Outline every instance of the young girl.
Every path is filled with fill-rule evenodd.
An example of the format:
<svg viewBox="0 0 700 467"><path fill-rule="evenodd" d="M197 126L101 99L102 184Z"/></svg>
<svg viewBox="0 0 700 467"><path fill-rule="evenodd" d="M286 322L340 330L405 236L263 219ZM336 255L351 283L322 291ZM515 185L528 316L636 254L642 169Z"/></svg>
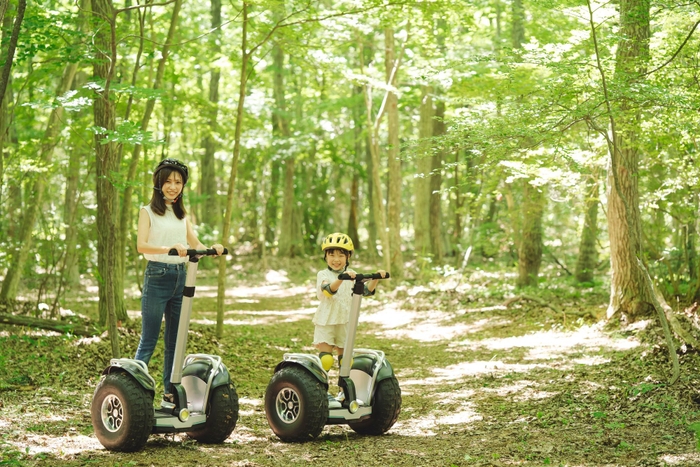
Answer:
<svg viewBox="0 0 700 467"><path fill-rule="evenodd" d="M320 301L319 305L313 320L315 326L314 337L314 344L320 352L319 356L325 370L329 371L334 362L332 350L337 349L339 366L343 356L352 299L352 281L339 280L338 275L344 272L354 279L356 272L348 268L350 258L354 249L353 243L348 235L341 233L333 233L325 238L322 243L322 249L327 268L317 273L317 295ZM378 280L371 280L365 283L364 296L374 295ZM384 277L386 272L380 269L379 273Z"/></svg>
<svg viewBox="0 0 700 467"><path fill-rule="evenodd" d="M142 323L142 333L135 358L148 364L157 343L163 318L165 317L163 382L165 395L164 400L172 403L170 382L186 273L186 254L188 246L193 249L207 249L199 240L191 223L185 218L186 212L182 199L182 192L188 180L188 167L176 159L165 159L159 163L153 174L153 191L150 204L142 207L139 214L137 244L137 249L148 261L145 272L141 303ZM220 256L223 252L223 245L217 244L212 246ZM177 249L179 256L167 255L171 249Z"/></svg>

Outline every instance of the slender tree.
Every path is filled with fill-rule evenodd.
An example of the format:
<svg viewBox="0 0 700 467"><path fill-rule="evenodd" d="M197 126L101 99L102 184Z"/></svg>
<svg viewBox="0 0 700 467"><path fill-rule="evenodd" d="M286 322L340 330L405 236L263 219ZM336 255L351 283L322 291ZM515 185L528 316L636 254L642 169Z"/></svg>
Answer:
<svg viewBox="0 0 700 467"><path fill-rule="evenodd" d="M585 213L579 247L579 252L575 270L575 277L578 283L589 283L593 281L595 265L597 261L597 236L598 230L597 226L598 208L600 202L598 193L599 187L599 183L594 174L588 181L588 188L585 201Z"/></svg>
<svg viewBox="0 0 700 467"><path fill-rule="evenodd" d="M4 300L16 298L18 285L31 249L25 247L30 244L39 211L42 206L47 183L46 171L35 175L30 188L32 202L26 205L20 224L17 240L18 246L10 264L1 288L0 299ZM62 119L64 110L63 106L56 106L51 112L43 135L37 162L44 170L48 171L52 162L54 150L58 141L58 136L62 126ZM63 75L56 91L56 95L59 99L69 90L75 76L79 64L75 62L67 65L64 69Z"/></svg>
<svg viewBox="0 0 700 467"><path fill-rule="evenodd" d="M119 170L115 144L107 139L107 133L115 131L115 117L113 103L110 97L111 82L117 58L115 34L115 12L111 0L92 0L95 58L93 68L94 75L100 85L95 87L95 96L93 104L94 122L97 129L95 133L97 207L99 214L97 218L97 233L98 265L101 310L105 311L113 358L120 358L120 351L117 330L117 295L115 274L117 273L117 210L118 192L113 178Z"/></svg>
<svg viewBox="0 0 700 467"><path fill-rule="evenodd" d="M389 87L387 94L386 106L387 110L388 158L387 168L388 173L387 220L391 255L390 262L392 276L399 278L403 276L404 263L401 238L401 216L402 176L400 152L398 96L395 90L398 82L398 76L399 58L396 53L394 32L393 28L385 28L384 32L385 40L385 78Z"/></svg>
<svg viewBox="0 0 700 467"><path fill-rule="evenodd" d="M205 201L202 208L202 221L214 227L219 227L221 216L218 201L218 194L217 171L215 153L218 145L216 139L218 124L219 98L221 71L215 60L209 71L208 101L205 113L207 124L202 142L203 152L201 160L199 190ZM211 26L212 30L209 36L209 46L212 54L217 60L222 51L221 41L222 11L221 0L210 0Z"/></svg>
<svg viewBox="0 0 700 467"><path fill-rule="evenodd" d="M431 146L430 138L433 134L433 121L435 113L433 102L433 86L423 85L421 89L422 94L420 108L419 138L421 141L416 159L416 172L414 180L413 200L414 210L414 247L417 258L424 258L428 255L432 255L430 228L430 176L432 167Z"/></svg>

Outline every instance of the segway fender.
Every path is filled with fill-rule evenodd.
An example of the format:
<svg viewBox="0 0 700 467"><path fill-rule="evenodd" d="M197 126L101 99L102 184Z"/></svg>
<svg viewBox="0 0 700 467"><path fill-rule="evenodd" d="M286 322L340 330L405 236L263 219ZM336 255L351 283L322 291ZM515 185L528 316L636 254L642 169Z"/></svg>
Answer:
<svg viewBox="0 0 700 467"><path fill-rule="evenodd" d="M394 375L393 367L391 365L388 360L384 360L383 364L379 371L377 375L376 381L377 383L383 380L393 377Z"/></svg>
<svg viewBox="0 0 700 467"><path fill-rule="evenodd" d="M232 382L229 372L225 365L221 364L220 370L215 376L213 380L211 385L212 389L216 388L223 385L226 385Z"/></svg>
<svg viewBox="0 0 700 467"><path fill-rule="evenodd" d="M189 363L183 370L183 377L193 376L199 379L205 383L209 381L211 370L212 372L213 367L212 363L205 360L199 360ZM211 388L212 389L232 382L229 371L225 365L221 363L216 374L212 379Z"/></svg>
<svg viewBox="0 0 700 467"><path fill-rule="evenodd" d="M147 369L144 369L145 365L140 361L128 359L112 359L109 366L101 373L105 375L118 372L124 372L129 374L145 389L155 394L155 380L148 374Z"/></svg>
<svg viewBox="0 0 700 467"><path fill-rule="evenodd" d="M297 366L305 369L327 388L329 384L328 380L328 376L326 372L325 372L315 364L311 361L302 359L300 360L286 360L279 363L275 368L274 373L276 373L282 369L286 367Z"/></svg>

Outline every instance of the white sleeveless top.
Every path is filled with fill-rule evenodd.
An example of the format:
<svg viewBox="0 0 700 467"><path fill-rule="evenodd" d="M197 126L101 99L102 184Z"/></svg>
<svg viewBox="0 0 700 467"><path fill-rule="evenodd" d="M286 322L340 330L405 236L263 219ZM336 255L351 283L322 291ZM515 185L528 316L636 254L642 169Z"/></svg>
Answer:
<svg viewBox="0 0 700 467"><path fill-rule="evenodd" d="M166 211L164 215L158 215L152 211L150 204L142 207L147 212L150 218L150 230L148 240L148 244L159 246L171 246L177 243L187 245L187 218L178 219L171 206L166 205ZM167 254L144 254L145 258L151 261L176 264L187 261L187 257L171 256Z"/></svg>
<svg viewBox="0 0 700 467"><path fill-rule="evenodd" d="M350 311L352 302L353 285L352 281L343 281L335 294L331 297L326 296L322 290L323 283L331 283L337 280L338 274L342 271L332 271L327 268L317 273L317 285L316 290L319 301L318 307L313 319L314 325L331 325L346 324L349 320ZM354 271L349 268L344 271Z"/></svg>

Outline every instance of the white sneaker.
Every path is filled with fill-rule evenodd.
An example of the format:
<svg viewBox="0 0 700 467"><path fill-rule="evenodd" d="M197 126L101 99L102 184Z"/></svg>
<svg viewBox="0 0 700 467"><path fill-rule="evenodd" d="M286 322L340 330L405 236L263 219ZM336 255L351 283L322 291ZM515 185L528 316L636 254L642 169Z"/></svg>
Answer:
<svg viewBox="0 0 700 467"><path fill-rule="evenodd" d="M342 407L342 406L341 402L337 400L334 396L329 393L327 396L328 396L328 405L329 409L337 409Z"/></svg>
<svg viewBox="0 0 700 467"><path fill-rule="evenodd" d="M335 399L340 402L342 403L345 399L344 393L342 388L340 388L338 394Z"/></svg>

